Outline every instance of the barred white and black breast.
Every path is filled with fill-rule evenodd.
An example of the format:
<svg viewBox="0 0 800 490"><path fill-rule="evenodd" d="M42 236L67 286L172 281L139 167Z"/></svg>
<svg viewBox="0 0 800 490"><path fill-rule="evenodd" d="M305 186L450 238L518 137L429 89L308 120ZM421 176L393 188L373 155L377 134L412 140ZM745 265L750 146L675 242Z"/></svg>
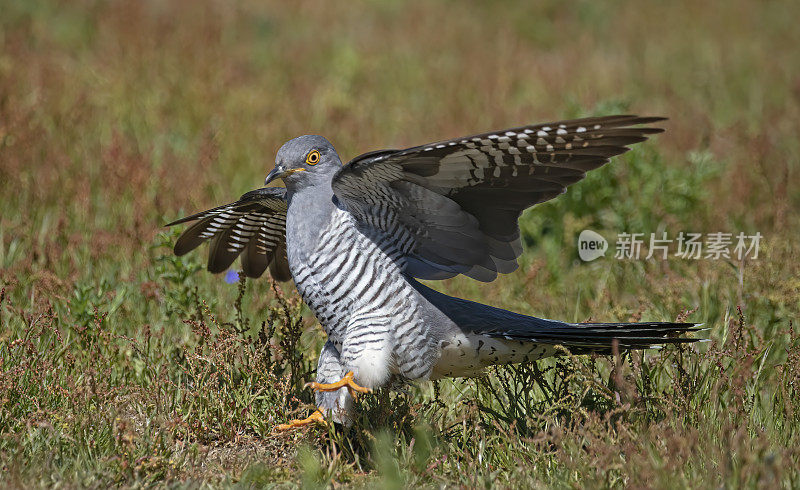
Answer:
<svg viewBox="0 0 800 490"><path fill-rule="evenodd" d="M346 365L353 366L363 363L362 381L371 387L372 379L381 380L392 373L412 380L427 376L432 369L433 359L437 354L435 340L428 335L418 302L414 301L416 292L403 275L404 253L394 235L388 233L366 234L353 215L345 209L333 207L325 228L311 233L302 227L290 228L287 243L303 246L289 250L289 263L297 289L324 329ZM299 203L296 215L290 214L289 219L303 219L306 207Z"/></svg>

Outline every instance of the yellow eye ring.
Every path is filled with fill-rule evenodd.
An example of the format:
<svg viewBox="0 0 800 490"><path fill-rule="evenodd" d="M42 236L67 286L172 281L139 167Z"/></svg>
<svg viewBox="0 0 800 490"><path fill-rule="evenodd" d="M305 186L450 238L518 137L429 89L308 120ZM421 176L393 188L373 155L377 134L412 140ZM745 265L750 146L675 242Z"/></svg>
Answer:
<svg viewBox="0 0 800 490"><path fill-rule="evenodd" d="M315 165L319 162L321 158L321 153L317 150L311 150L307 155L305 160L306 164L311 165Z"/></svg>

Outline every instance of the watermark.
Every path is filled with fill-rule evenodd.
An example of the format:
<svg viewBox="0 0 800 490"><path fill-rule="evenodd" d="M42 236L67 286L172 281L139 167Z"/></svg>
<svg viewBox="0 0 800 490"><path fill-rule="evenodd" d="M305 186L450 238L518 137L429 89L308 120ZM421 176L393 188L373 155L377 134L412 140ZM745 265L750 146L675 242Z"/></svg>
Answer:
<svg viewBox="0 0 800 490"><path fill-rule="evenodd" d="M578 251L580 258L584 261L591 261L605 255L608 248L608 242L603 236L591 230L583 230L580 234L578 240Z"/></svg>
<svg viewBox="0 0 800 490"><path fill-rule="evenodd" d="M762 236L759 231L751 235L741 232L737 234L721 232L705 233L694 233L682 232L671 238L666 231L659 233L618 233L614 245L614 258L622 260L635 260L644 259L667 260L670 256L690 260L707 259L711 260L728 259L742 260L746 258L758 259L759 247ZM578 252L581 259L588 262L605 255L609 247L608 241L600 234L591 230L583 230L578 237Z"/></svg>

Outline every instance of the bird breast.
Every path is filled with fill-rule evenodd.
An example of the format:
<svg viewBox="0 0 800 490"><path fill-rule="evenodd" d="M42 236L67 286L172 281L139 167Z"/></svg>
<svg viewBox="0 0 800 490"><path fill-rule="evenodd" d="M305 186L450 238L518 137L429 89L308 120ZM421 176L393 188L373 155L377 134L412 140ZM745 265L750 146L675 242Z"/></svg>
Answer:
<svg viewBox="0 0 800 490"><path fill-rule="evenodd" d="M335 208L326 226L320 230L308 230L306 236L287 236L287 248L294 251L299 247L291 241L300 241L306 253L289 253L289 265L298 290L306 303L315 314L325 330L335 341L343 334L342 330L350 323L355 313L367 311L378 314L391 315L406 284L396 257L386 250L379 247L372 238L365 235L359 230L353 217L347 211Z"/></svg>

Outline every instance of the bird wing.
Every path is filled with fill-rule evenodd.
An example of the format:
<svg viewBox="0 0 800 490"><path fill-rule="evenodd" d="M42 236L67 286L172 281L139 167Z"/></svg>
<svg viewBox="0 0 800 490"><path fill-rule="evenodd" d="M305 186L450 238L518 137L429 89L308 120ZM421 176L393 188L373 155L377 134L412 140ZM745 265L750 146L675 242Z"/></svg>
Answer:
<svg viewBox="0 0 800 490"><path fill-rule="evenodd" d="M626 152L628 145L646 140L648 135L664 131L659 128L643 126L665 118L619 115L569 120L519 127L449 140L401 150L380 150L358 156L338 171L332 182L333 191L365 229L381 238L393 238L402 251L407 273L422 279L440 279L462 274L483 281L495 280L498 273L510 273L518 267L517 259L521 252L518 218L526 208L553 198L565 191L567 186L581 180L587 171L600 167L613 156Z"/></svg>
<svg viewBox="0 0 800 490"><path fill-rule="evenodd" d="M236 258L241 255L241 262L244 275L255 278L260 277L269 266L273 279L280 281L291 280L286 253L285 230L287 204L285 188L275 188L269 187L255 190L242 195L238 201L210 209L178 220L165 225L170 226L193 221L198 221L183 232L176 242L174 248L175 255L181 256L193 250L206 240L211 240L209 249L208 270L213 273L222 272L229 268Z"/></svg>

